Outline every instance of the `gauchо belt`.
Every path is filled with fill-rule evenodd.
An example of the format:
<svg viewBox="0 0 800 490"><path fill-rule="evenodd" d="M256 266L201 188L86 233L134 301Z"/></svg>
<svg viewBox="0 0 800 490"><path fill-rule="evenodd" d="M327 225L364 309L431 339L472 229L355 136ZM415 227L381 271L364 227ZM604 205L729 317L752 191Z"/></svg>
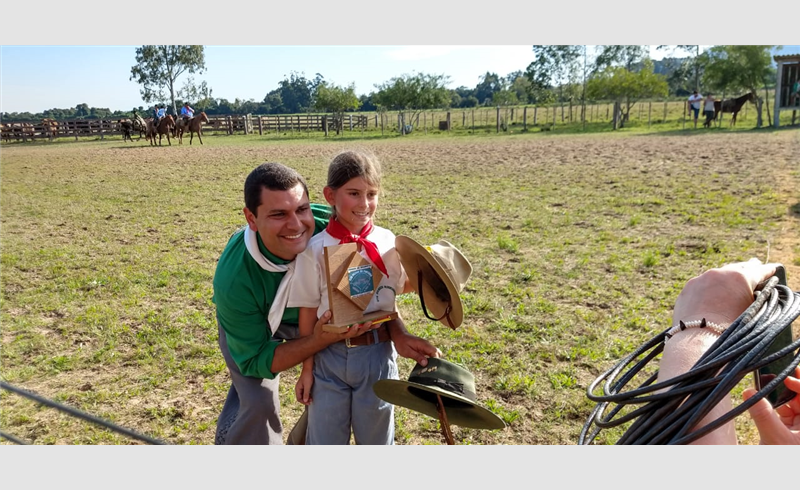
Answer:
<svg viewBox="0 0 800 490"><path fill-rule="evenodd" d="M365 346L384 342L391 339L388 326L384 324L373 330L364 333L358 336L341 341L348 347Z"/></svg>

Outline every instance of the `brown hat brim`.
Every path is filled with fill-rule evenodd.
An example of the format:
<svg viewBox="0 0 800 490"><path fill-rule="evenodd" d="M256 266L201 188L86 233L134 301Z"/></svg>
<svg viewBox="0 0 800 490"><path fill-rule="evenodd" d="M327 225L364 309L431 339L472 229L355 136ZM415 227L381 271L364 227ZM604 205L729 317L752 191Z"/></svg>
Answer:
<svg viewBox="0 0 800 490"><path fill-rule="evenodd" d="M439 263L426 248L407 236L399 235L394 242L402 264L413 288L418 289L417 277L419 270L423 271L423 293L426 307L435 318L441 318L440 322L453 329L458 328L463 321L463 306L456 286ZM451 327L446 318L442 318L448 305L436 293L436 288L445 285L450 298L451 309L449 316L453 323ZM425 265L426 263L435 273L440 284L431 284L431 278Z"/></svg>

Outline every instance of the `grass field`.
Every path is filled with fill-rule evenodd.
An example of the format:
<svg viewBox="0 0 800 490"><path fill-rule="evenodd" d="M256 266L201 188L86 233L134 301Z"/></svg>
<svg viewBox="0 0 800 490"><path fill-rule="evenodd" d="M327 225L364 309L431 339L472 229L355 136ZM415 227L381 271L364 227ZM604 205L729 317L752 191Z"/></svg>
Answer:
<svg viewBox="0 0 800 490"><path fill-rule="evenodd" d="M205 145L152 148L143 141L124 144L121 140L4 145L0 150L1 276L2 378L8 382L173 444L210 444L230 380L216 342L212 282L216 261L229 236L244 223L242 185L249 171L264 160L284 162L307 177L313 201L321 202L327 161L340 150L359 146L375 152L384 164L384 187L376 223L428 245L443 237L459 247L475 268L464 294L465 324L455 332L423 318L416 295L401 296L400 308L409 330L434 342L449 360L460 362L475 374L480 402L506 420L507 429L492 432L452 427L458 444L574 444L592 405L585 396L585 386L617 359L671 324L671 307L686 280L708 268L754 256L786 264L792 289L800 289L800 130L708 131L567 135L545 133L462 137L340 138L279 141L245 136L203 138ZM126 444L128 439L2 391L2 430L38 444ZM442 444L435 420L398 407L397 444ZM302 410L292 394L297 367L282 375L283 420L289 428ZM747 416L738 418L742 442L756 440ZM413 364L401 358L401 378L406 378ZM597 442L613 442L618 433L611 431Z"/></svg>

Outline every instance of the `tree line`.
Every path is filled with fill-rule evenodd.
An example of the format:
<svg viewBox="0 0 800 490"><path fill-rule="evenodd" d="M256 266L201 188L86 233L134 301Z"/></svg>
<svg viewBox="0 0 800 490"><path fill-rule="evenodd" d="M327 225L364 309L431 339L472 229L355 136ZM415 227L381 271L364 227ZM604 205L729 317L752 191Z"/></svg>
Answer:
<svg viewBox="0 0 800 490"><path fill-rule="evenodd" d="M340 129L344 112L367 111L371 112L398 111L403 122L407 116L426 109L466 108L528 104L585 104L587 100L605 100L614 102L614 127L623 126L636 102L642 99L689 95L694 89L730 94L746 90L755 93L775 85L775 70L772 65L772 46L714 46L702 53L696 45L658 46L683 54L653 61L649 57L649 45L607 45L590 48L584 45L532 45L532 61L525 70L518 70L503 76L490 72L484 73L475 87L447 88L451 80L445 75L418 73L400 75L376 86L367 94L357 95L354 85L338 86L319 73L308 79L304 73L291 72L260 100L215 98L211 87L204 81L196 81L195 76L205 72L204 46L146 45L137 49L130 77L140 85L142 98L149 106L138 106L137 111L147 118L154 104L168 105L168 113L176 114L185 101L210 115L251 114L294 114L312 112L332 113L334 128ZM25 113L2 113L0 117L7 121L19 120L129 117L132 111L112 111L106 108L93 108L83 103L68 109L51 109L38 114ZM762 100L759 96L757 104L759 126Z"/></svg>

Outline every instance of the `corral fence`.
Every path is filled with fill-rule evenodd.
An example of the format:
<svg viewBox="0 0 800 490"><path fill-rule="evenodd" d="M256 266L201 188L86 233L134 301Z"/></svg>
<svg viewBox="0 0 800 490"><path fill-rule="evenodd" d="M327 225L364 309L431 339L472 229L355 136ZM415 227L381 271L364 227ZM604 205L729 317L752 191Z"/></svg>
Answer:
<svg viewBox="0 0 800 490"><path fill-rule="evenodd" d="M417 111L343 114L340 131L398 133L403 126L416 133L451 131L473 133L489 133L563 130L589 125L595 127L613 123L613 103L609 102L590 102L585 105L568 103L539 105L463 108ZM302 136L306 134L335 132L335 118L332 114L247 115L212 115L202 128L203 134L222 135L246 134L255 135ZM64 120L50 126L42 122L4 123L1 131L3 141L29 141L43 139L94 137L99 139L123 135L116 120ZM685 100L638 100L628 114L626 126L654 128L658 126L685 129L693 127L694 123ZM755 126L755 107L747 103L737 117L737 126ZM796 124L795 110L780 113L781 120L786 124ZM769 126L770 97L764 99L764 126ZM727 128L730 119L730 114L723 114L714 124ZM731 94L718 94L717 99L730 98Z"/></svg>
<svg viewBox="0 0 800 490"><path fill-rule="evenodd" d="M203 133L220 134L263 134L273 132L318 131L333 130L334 117L330 115L317 114L283 115L231 115L209 116L209 123L203 125ZM119 136L123 134L117 119L113 120L101 119L63 120L47 123L41 122L25 122L3 123L0 134L3 141L30 141L40 139L52 140L59 138L95 137L101 139L110 136ZM366 129L368 125L368 115L348 114L343 116L342 130L356 131Z"/></svg>

